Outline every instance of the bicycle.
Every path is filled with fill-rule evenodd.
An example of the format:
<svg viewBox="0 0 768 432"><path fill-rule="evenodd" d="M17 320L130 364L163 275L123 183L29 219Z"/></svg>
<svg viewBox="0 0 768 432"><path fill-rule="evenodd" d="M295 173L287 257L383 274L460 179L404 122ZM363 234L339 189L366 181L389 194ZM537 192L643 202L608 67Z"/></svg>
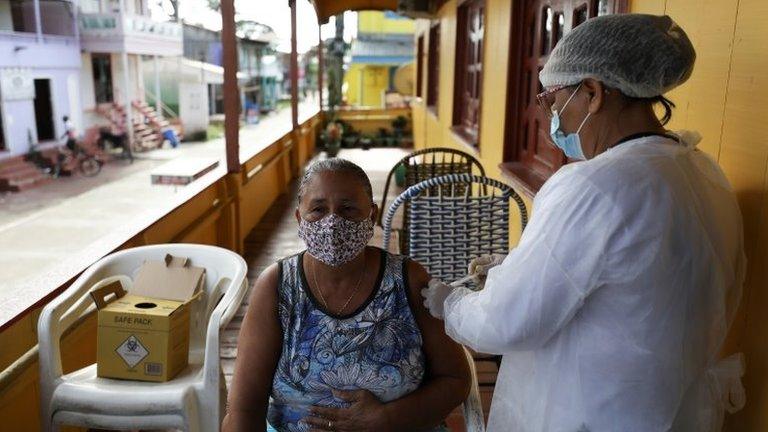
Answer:
<svg viewBox="0 0 768 432"><path fill-rule="evenodd" d="M133 163L134 159L128 140L127 134L114 134L107 128L101 128L99 131L99 136L97 140L97 144L99 148L108 153L113 157L120 160L127 160L129 164Z"/></svg>
<svg viewBox="0 0 768 432"><path fill-rule="evenodd" d="M70 150L72 154L71 155L67 154L60 148L56 164L52 174L54 178L58 178L61 174L65 163L73 156L77 161L77 167L82 174L87 177L92 177L97 175L100 173L103 163L97 156L89 154L75 142L72 141Z"/></svg>

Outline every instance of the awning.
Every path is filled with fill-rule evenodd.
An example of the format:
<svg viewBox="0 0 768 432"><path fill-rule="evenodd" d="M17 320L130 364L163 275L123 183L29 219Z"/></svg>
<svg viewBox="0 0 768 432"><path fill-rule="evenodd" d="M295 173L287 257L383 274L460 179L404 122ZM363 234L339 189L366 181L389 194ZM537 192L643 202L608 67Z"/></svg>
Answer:
<svg viewBox="0 0 768 432"><path fill-rule="evenodd" d="M370 10L397 10L398 0L311 0L314 6L320 23L326 23L330 17L347 11Z"/></svg>
<svg viewBox="0 0 768 432"><path fill-rule="evenodd" d="M413 61L414 53L414 47L413 40L410 36L405 38L401 37L383 36L375 37L359 35L357 39L353 40L351 48L352 63L361 63L387 65L399 65Z"/></svg>

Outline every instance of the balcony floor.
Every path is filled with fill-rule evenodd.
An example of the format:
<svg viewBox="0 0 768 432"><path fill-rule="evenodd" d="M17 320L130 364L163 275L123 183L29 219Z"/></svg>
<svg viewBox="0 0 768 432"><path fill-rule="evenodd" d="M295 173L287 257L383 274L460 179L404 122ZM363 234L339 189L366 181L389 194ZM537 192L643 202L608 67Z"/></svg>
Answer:
<svg viewBox="0 0 768 432"><path fill-rule="evenodd" d="M298 225L294 219L295 199L297 181L291 185L289 192L280 197L246 239L245 258L249 268L248 278L251 286L266 267L282 258L299 252L304 249L302 241L297 236ZM368 173L372 183L375 202L380 203L386 177L392 166L408 152L397 149L375 149L370 151L354 150L344 150L339 155L358 164ZM237 337L247 306L247 299L226 330L222 338L221 355L228 386L231 382L237 350ZM484 410L487 417L497 372L496 362L485 360L476 360L476 366L478 371ZM463 418L457 409L447 420L452 431L463 431ZM378 227L372 244L380 246L382 237ZM395 190L390 192L389 203L400 192Z"/></svg>

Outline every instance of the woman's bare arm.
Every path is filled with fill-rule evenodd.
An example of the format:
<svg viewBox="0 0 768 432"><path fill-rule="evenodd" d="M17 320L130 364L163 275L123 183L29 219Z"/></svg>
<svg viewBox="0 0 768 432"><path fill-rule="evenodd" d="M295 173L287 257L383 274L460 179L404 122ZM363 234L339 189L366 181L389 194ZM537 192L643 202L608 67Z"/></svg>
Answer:
<svg viewBox="0 0 768 432"><path fill-rule="evenodd" d="M222 431L226 432L266 430L266 413L274 375L282 348L282 332L278 315L278 298L277 289L279 281L278 264L273 264L262 273L254 285L238 339L238 350L232 383L228 398L228 409L222 425Z"/></svg>
<svg viewBox="0 0 768 432"><path fill-rule="evenodd" d="M462 347L445 334L443 322L432 317L423 305L420 290L428 285L430 277L423 267L416 262L410 261L406 263L409 287L409 300L417 323L421 331L423 340L423 349L426 359L426 373L422 385L415 391L402 398L384 405L391 430L410 430L434 427L440 424L452 410L467 398L471 384L470 371Z"/></svg>

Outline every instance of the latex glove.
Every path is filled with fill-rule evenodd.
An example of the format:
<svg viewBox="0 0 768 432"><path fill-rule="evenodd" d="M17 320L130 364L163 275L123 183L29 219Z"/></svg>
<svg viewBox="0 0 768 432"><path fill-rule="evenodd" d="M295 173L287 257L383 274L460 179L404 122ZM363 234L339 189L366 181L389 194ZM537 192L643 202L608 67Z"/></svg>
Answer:
<svg viewBox="0 0 768 432"><path fill-rule="evenodd" d="M453 290L454 288L444 283L438 279L432 278L428 284L428 287L421 290L421 295L425 299L423 303L433 317L440 319L443 319L444 315L444 304L445 300Z"/></svg>
<svg viewBox="0 0 768 432"><path fill-rule="evenodd" d="M502 254L492 254L490 255L483 255L472 260L468 267L468 275L473 275L477 277L486 277L488 270L502 263L506 256Z"/></svg>

